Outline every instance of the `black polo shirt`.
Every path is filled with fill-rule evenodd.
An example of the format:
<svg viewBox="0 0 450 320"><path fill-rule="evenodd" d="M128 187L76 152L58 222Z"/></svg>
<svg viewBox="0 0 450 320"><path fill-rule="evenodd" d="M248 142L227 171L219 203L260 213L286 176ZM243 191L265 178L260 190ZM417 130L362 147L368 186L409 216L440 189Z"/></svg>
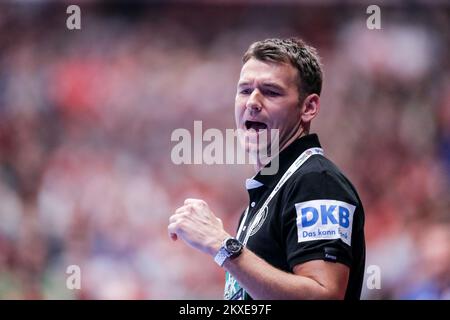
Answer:
<svg viewBox="0 0 450 320"><path fill-rule="evenodd" d="M318 259L348 265L350 272L345 299L360 299L365 263L364 212L362 204L354 187L332 162L320 154L311 156L286 182L271 201L266 211L249 238L246 246L253 252L276 268L292 273L295 265ZM250 223L282 176L299 155L309 148L321 147L316 134L310 134L295 141L279 154L279 171L274 175L264 175L258 174L252 179L247 179L247 187L249 195L249 211L238 240L243 241L249 228ZM231 290L228 273L225 294L227 299L252 298L244 291L238 292ZM242 215L239 224L243 221ZM239 289L239 284L235 283Z"/></svg>

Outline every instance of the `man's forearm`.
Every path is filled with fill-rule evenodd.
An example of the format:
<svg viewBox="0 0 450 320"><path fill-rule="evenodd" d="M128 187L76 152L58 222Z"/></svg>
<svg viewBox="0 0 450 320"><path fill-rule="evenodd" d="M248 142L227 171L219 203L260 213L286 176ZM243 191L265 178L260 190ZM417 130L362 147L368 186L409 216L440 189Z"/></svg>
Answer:
<svg viewBox="0 0 450 320"><path fill-rule="evenodd" d="M229 260L225 262L224 266L250 295L253 299L331 299L336 298L330 290L318 282L311 278L304 276L288 273L278 269L272 266L249 250L245 248L240 256L233 260Z"/></svg>

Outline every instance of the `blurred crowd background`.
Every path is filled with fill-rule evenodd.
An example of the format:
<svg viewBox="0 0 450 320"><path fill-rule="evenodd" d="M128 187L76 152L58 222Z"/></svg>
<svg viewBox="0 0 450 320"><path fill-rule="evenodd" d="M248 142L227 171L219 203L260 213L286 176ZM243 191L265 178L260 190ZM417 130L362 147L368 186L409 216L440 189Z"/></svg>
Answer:
<svg viewBox="0 0 450 320"><path fill-rule="evenodd" d="M234 129L234 96L243 54L252 41L273 37L299 36L316 47L321 55L325 73L321 112L311 130L319 134L327 156L337 163L358 189L366 211L367 267L374 265L381 273L380 288L370 289L371 273L367 272L362 299L450 299L450 7L447 1L381 1L381 30L369 30L366 26L368 2L310 1L303 3L268 1L221 1L213 5L205 1L135 2L131 4L81 1L81 30L67 30L66 25L68 2L13 1L0 3L0 299L222 299L224 272L207 256L170 239L167 234L168 218L187 197L204 199L223 221L229 233L236 229L239 216L248 203L244 181L254 173L248 165L174 165L170 157L172 148L171 133L179 127L193 131L193 121L203 121L203 128ZM81 271L81 290L68 290L66 268L77 264Z"/></svg>

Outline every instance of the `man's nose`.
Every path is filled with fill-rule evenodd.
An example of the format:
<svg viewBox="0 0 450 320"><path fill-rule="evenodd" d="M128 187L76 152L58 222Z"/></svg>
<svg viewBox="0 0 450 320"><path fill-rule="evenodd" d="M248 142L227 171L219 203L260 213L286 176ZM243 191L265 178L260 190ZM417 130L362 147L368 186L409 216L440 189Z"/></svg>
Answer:
<svg viewBox="0 0 450 320"><path fill-rule="evenodd" d="M250 112L257 112L261 111L262 107L261 101L260 98L261 98L260 93L258 89L254 89L256 90L253 90L247 101L246 106L247 110L248 108Z"/></svg>

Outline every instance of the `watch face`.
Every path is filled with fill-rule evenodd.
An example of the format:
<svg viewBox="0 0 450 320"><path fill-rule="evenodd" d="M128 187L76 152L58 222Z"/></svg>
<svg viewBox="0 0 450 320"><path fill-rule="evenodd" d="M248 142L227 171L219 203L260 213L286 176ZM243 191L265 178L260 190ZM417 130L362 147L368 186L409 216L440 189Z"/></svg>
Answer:
<svg viewBox="0 0 450 320"><path fill-rule="evenodd" d="M237 253L241 251L242 249L242 245L237 239L231 238L226 241L226 247L229 252L233 253Z"/></svg>

